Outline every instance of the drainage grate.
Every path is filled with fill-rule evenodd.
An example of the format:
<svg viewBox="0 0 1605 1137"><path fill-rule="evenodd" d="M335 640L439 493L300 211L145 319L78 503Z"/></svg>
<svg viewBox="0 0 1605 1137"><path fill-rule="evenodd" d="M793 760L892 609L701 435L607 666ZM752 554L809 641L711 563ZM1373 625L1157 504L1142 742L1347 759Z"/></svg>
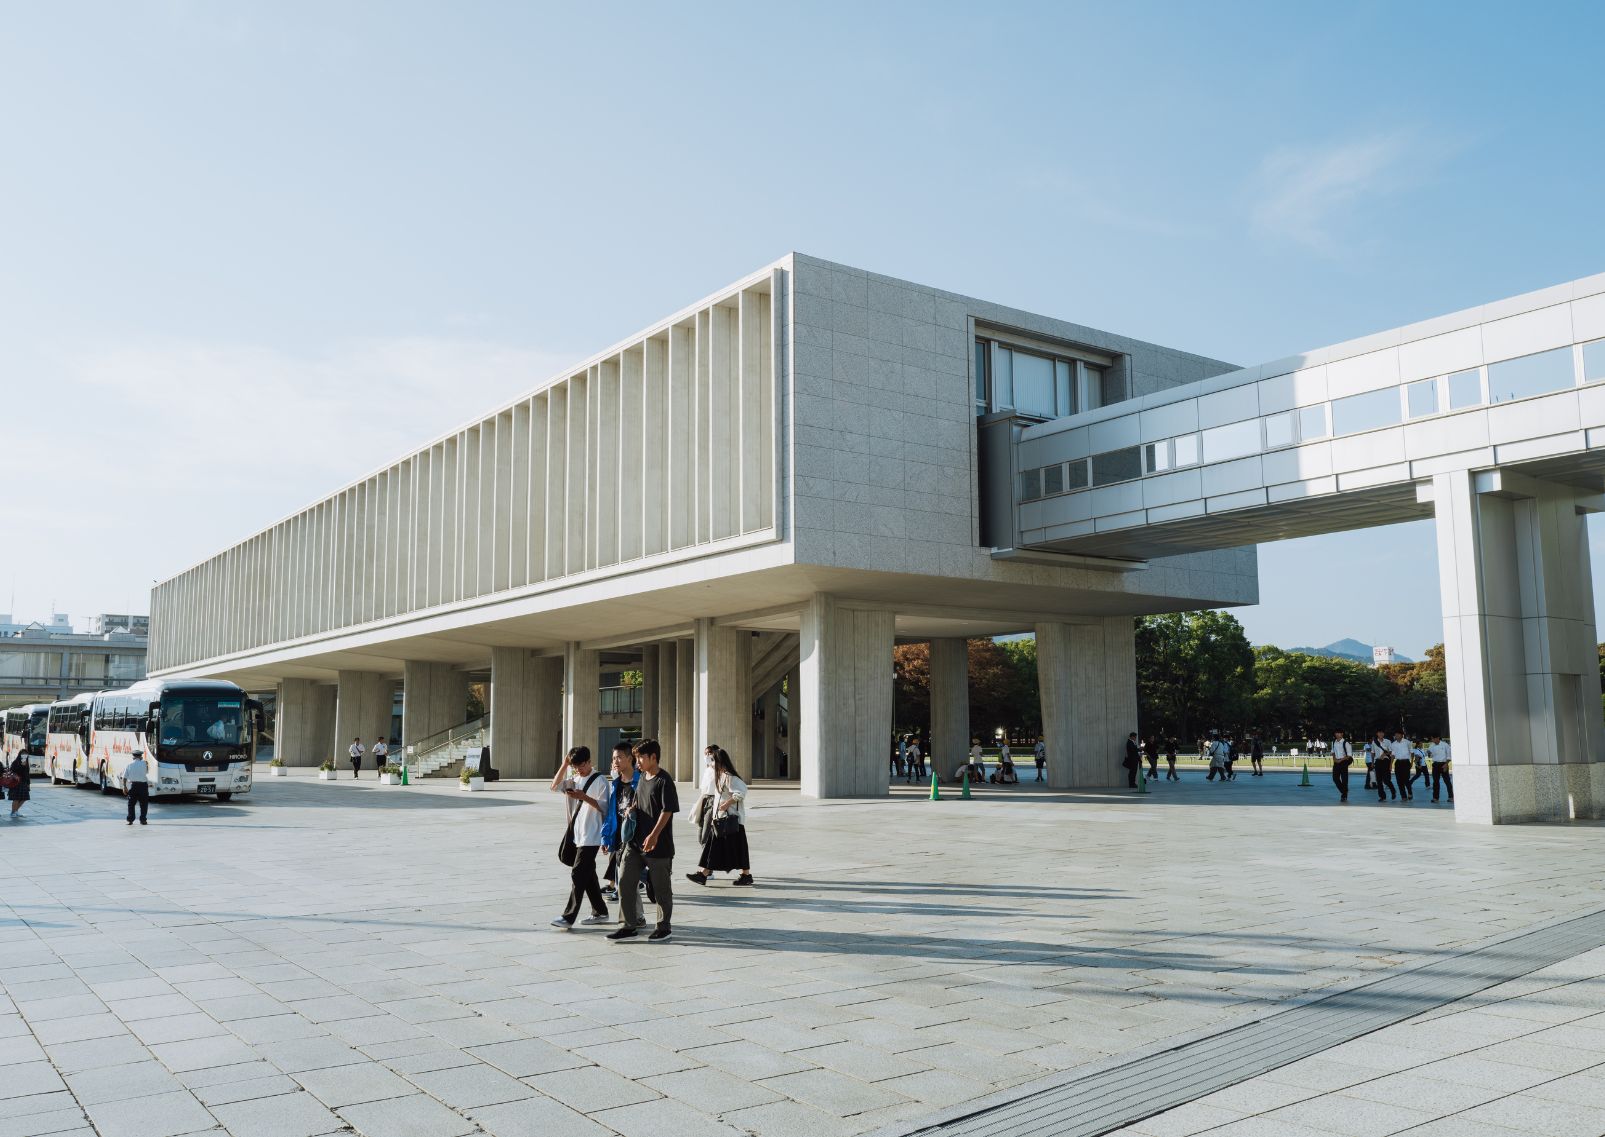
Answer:
<svg viewBox="0 0 1605 1137"><path fill-rule="evenodd" d="M910 1131L910 1137L1010 1137L1035 1133L1047 1137L1097 1137L1361 1036L1605 945L1605 910L1491 943L1466 953L1401 972L1162 1051L1055 1085L1027 1092L1016 1100L994 1104Z"/></svg>

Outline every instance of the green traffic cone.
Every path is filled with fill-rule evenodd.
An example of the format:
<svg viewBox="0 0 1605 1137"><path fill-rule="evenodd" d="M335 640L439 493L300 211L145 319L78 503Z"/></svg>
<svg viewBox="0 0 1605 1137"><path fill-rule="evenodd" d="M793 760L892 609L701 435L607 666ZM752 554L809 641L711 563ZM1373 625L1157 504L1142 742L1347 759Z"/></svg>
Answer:
<svg viewBox="0 0 1605 1137"><path fill-rule="evenodd" d="M971 798L969 772L967 766L963 776L963 781L961 799L968 800Z"/></svg>
<svg viewBox="0 0 1605 1137"><path fill-rule="evenodd" d="M1150 792L1148 788L1148 781L1146 775L1145 768L1139 766L1139 777L1138 788L1140 794L1146 794Z"/></svg>
<svg viewBox="0 0 1605 1137"><path fill-rule="evenodd" d="M1298 788L1304 788L1312 786L1309 775L1307 761L1303 765L1301 782L1298 784Z"/></svg>
<svg viewBox="0 0 1605 1137"><path fill-rule="evenodd" d="M931 777L931 782L929 800L935 801L940 800L939 784L937 773L933 770Z"/></svg>
<svg viewBox="0 0 1605 1137"><path fill-rule="evenodd" d="M410 785L408 772L409 770L407 763L403 762L401 769L401 785L406 786Z"/></svg>

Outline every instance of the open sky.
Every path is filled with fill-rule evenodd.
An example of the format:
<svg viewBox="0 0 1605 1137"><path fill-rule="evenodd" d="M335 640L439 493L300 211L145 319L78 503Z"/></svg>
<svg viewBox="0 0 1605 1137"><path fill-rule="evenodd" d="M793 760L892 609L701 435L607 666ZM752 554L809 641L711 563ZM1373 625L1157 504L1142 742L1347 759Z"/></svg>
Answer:
<svg viewBox="0 0 1605 1137"><path fill-rule="evenodd" d="M0 604L28 617L147 609L149 586L791 248L1248 364L1605 270L1605 102L1598 75L1605 6L1579 3L929 3L612 5L489 3L0 0L0 393L8 415L0 514L10 564L0 571ZM1347 634L1416 655L1440 637L1431 522L1261 548L1262 605L1239 612L1256 642L1318 645Z"/></svg>

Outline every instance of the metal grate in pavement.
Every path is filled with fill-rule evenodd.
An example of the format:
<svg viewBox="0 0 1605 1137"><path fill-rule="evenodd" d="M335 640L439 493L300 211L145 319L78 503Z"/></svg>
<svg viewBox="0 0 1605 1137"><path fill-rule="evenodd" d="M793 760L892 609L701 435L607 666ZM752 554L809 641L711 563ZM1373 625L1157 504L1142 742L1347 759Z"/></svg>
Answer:
<svg viewBox="0 0 1605 1137"><path fill-rule="evenodd" d="M1462 954L1387 976L1214 1034L1057 1084L1027 1090L1014 1100L985 1099L991 1103L909 1131L909 1137L1015 1137L1024 1133L1046 1137L1096 1137L1377 1030L1605 945L1605 910L1500 940Z"/></svg>

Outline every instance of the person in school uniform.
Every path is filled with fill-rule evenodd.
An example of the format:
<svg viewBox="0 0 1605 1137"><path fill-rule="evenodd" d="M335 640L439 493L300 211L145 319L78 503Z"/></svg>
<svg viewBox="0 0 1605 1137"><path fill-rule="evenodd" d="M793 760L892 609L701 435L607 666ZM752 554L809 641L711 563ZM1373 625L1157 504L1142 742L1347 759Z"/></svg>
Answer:
<svg viewBox="0 0 1605 1137"><path fill-rule="evenodd" d="M1036 782L1045 782L1046 750L1045 739L1038 737L1034 747L1034 760L1036 768Z"/></svg>
<svg viewBox="0 0 1605 1137"><path fill-rule="evenodd" d="M375 738L371 751L376 769L376 777L387 763L389 750L387 742L383 737Z"/></svg>
<svg viewBox="0 0 1605 1137"><path fill-rule="evenodd" d="M1440 787L1447 790L1447 799L1451 805L1454 801L1450 744L1439 735L1433 735L1430 743L1426 748L1426 753L1429 764L1433 803L1440 801Z"/></svg>
<svg viewBox="0 0 1605 1137"><path fill-rule="evenodd" d="M1396 730L1390 745L1393 761L1393 775L1400 797L1407 801L1413 800L1413 791L1412 786L1415 779L1413 745L1405 736L1403 730Z"/></svg>
<svg viewBox="0 0 1605 1137"><path fill-rule="evenodd" d="M1371 763L1374 785L1380 801L1397 800L1399 795L1393 784L1393 755L1390 743L1383 730L1377 730L1373 739L1367 746L1368 759Z"/></svg>
<svg viewBox="0 0 1605 1137"><path fill-rule="evenodd" d="M1348 782L1349 770L1353 760L1353 749L1342 730L1334 731L1334 738L1330 749L1332 764L1332 779L1340 794L1340 802L1346 802L1348 798L1349 783Z"/></svg>
<svg viewBox="0 0 1605 1137"><path fill-rule="evenodd" d="M353 771L354 779L359 777L365 752L365 748L361 742L359 737L355 737L348 749L348 755Z"/></svg>

